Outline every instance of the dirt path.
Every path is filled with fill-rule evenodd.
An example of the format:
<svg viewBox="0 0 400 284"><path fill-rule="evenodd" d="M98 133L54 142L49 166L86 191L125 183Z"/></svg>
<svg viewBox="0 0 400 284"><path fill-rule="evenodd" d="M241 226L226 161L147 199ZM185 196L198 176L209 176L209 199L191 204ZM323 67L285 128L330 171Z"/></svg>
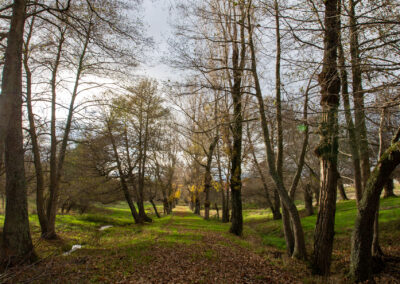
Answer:
<svg viewBox="0 0 400 284"><path fill-rule="evenodd" d="M174 222L174 218L184 218L192 215L182 208L178 208L171 219L173 221L165 225L167 229L171 228L176 229L181 236L190 234L194 234L200 237L200 241L192 244L179 244L171 248L156 244L150 249L150 253L157 255L157 259L147 265L139 267L136 272L140 276L137 283L296 283L295 279L281 271L277 268L258 255L245 248L240 246L224 236L220 233L207 230L195 229L191 228L190 220L178 224ZM136 275L128 280L135 282Z"/></svg>
<svg viewBox="0 0 400 284"><path fill-rule="evenodd" d="M110 237L115 239L115 247L110 249L94 248L83 249L73 253L70 257L58 256L47 259L34 267L27 269L18 276L13 278L9 283L149 283L297 283L296 279L244 246L237 243L241 240L226 234L226 226L220 228L220 223L205 221L187 211L185 207L178 207L167 221L144 226L131 245L119 246L118 237L124 232L110 233ZM147 239L150 233L151 241Z"/></svg>

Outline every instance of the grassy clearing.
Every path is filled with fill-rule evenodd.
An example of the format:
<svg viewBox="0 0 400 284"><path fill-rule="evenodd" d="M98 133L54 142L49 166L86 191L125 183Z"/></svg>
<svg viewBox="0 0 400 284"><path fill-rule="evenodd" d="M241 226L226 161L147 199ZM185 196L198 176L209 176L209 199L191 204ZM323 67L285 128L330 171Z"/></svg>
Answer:
<svg viewBox="0 0 400 284"><path fill-rule="evenodd" d="M23 281L40 272L48 279L56 277L62 282L64 270L80 281L81 277L86 277L88 283L113 283L117 280L124 279L140 273L146 275L151 272L143 272L157 264L164 270L165 259L174 258L176 263L185 262L179 269L187 270L187 265L198 265L206 280L210 272L207 267L207 273L201 269L210 265L222 265L224 258L229 264L233 254L238 259L250 253L255 253L271 265L279 267L285 271L286 275L294 275L303 281L311 283L323 283L310 275L305 263L292 260L285 256L285 245L281 221L272 220L272 213L268 210L249 208L244 210L244 238L239 238L227 233L231 224L224 224L213 218L208 221L191 213L186 207L179 206L176 213L159 219L154 216L150 203L145 207L154 220L152 224L135 225L127 205L121 203L111 206L99 206L89 214L58 215L57 220L57 231L61 239L54 241L44 241L40 239L40 228L36 214L30 216L31 230L37 253L44 262L33 270L20 274ZM333 258L333 279L342 279L347 271L349 258L350 238L356 214L356 205L354 201L341 201L337 203L336 222L336 231ZM398 234L400 227L400 198L390 198L381 200L380 222L382 246L384 250L392 250L400 254L399 239L394 238L394 233ZM308 251L312 252L313 234L317 215L301 218L306 237ZM76 243L84 247L68 256L63 256L63 252L69 251ZM106 225L112 225L106 230L102 231L98 229ZM0 226L4 219L0 214ZM238 265L245 260L237 260ZM168 275L176 275L170 271ZM75 282L72 278L67 281Z"/></svg>

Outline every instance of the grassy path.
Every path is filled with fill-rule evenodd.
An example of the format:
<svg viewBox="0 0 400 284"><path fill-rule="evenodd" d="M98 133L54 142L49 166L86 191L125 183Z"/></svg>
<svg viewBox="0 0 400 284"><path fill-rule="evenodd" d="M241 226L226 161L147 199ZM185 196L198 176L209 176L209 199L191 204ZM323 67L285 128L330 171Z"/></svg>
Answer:
<svg viewBox="0 0 400 284"><path fill-rule="evenodd" d="M214 221L206 221L188 211L186 207L177 207L172 215L159 219L155 219L153 223L140 226L132 224L128 212L122 208L113 208L100 213L82 216L60 216L58 226L61 240L50 242L39 241L37 249L43 260L38 264L3 275L1 280L11 283L172 283L297 283L295 279L252 250L248 241L226 234L229 225ZM67 256L61 254L74 244L82 244L83 248ZM104 225L112 225L113 227L103 231L97 230ZM38 228L33 224L34 238L38 237Z"/></svg>

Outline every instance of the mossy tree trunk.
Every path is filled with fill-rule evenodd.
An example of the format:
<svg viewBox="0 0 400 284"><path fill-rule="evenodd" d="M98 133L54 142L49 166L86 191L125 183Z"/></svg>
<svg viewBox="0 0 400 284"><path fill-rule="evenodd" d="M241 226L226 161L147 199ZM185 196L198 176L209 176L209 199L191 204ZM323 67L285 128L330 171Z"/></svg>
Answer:
<svg viewBox="0 0 400 284"><path fill-rule="evenodd" d="M350 273L354 281L360 282L365 281L371 278L372 255L371 250L373 238L373 229L375 218L379 203L381 193L385 184L393 171L400 163L400 142L398 141L400 136L400 129L399 129L390 147L384 152L369 178L361 200L359 204L359 208L352 237L352 243L350 263Z"/></svg>
<svg viewBox="0 0 400 284"><path fill-rule="evenodd" d="M338 144L338 109L339 103L340 81L337 68L337 54L339 29L338 20L339 16L338 11L338 0L328 0L324 2L325 8L325 12L324 23L325 27L324 38L324 55L322 71L319 75L319 82L321 90L321 95L322 117L319 131L320 133L320 143L316 150L316 153L320 160L321 175L320 178L320 200L319 209L314 236L314 250L312 263L313 273L327 276L330 272L331 257L333 245L336 203L338 171L337 170Z"/></svg>

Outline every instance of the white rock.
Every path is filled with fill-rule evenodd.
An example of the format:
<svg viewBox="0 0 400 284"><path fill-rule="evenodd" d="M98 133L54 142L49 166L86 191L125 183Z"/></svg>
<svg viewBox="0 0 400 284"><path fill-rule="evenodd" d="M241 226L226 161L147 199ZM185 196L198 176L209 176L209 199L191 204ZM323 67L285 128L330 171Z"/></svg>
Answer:
<svg viewBox="0 0 400 284"><path fill-rule="evenodd" d="M112 225L108 225L104 226L103 225L100 229L99 227L99 231L103 231L113 227Z"/></svg>
<svg viewBox="0 0 400 284"><path fill-rule="evenodd" d="M73 252L82 248L82 245L73 245L70 251L64 253L63 255L69 255Z"/></svg>

